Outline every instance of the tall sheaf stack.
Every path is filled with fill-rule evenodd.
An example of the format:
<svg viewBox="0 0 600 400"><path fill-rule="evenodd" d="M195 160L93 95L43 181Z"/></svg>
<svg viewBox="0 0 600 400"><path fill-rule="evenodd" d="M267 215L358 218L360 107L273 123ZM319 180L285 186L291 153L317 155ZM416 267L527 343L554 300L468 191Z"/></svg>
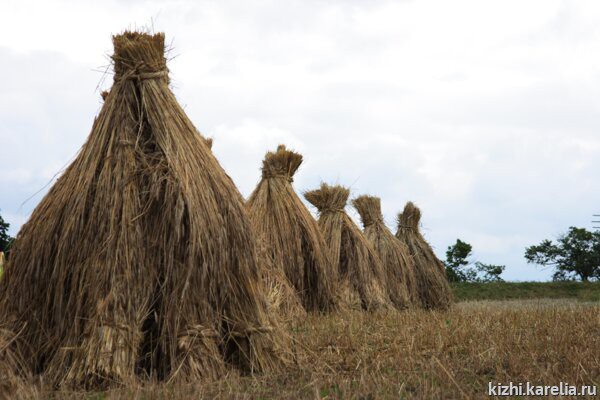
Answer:
<svg viewBox="0 0 600 400"><path fill-rule="evenodd" d="M247 206L254 227L264 239L266 250L273 262L274 273L283 272L307 311L331 311L337 307L336 275L327 252L327 246L319 230L317 223L295 192L292 185L293 177L302 162L302 156L298 153L291 151L280 145L275 152L268 152L263 160L261 180L247 201Z"/></svg>
<svg viewBox="0 0 600 400"><path fill-rule="evenodd" d="M349 190L341 186L330 186L323 183L319 189L306 192L303 196L319 210L318 224L328 244L334 266L337 270L343 298L351 306L357 306L366 310L390 308L391 304L385 285L385 276L381 262L375 251L358 227L345 212L345 208L349 194Z"/></svg>
<svg viewBox="0 0 600 400"><path fill-rule="evenodd" d="M246 372L275 368L281 364L282 332L270 320L261 280L255 240L242 198L169 89L163 34L126 33L114 37L114 83L78 156L43 199L19 233L0 284L0 320L8 322L10 331L20 334L10 347L27 361L27 369L57 386L98 387L135 383L141 377L189 380L218 377L231 366Z"/></svg>
<svg viewBox="0 0 600 400"><path fill-rule="evenodd" d="M419 297L424 308L445 310L449 308L453 302L452 293L448 283L443 263L437 258L432 249L420 232L419 225L421 217L421 210L411 202L407 202L403 211L398 217L398 229L396 235L408 248L412 257L414 262L418 288Z"/></svg>
<svg viewBox="0 0 600 400"><path fill-rule="evenodd" d="M369 240L382 262L386 277L385 281L390 298L395 306L400 309L409 307L414 304L419 306L419 300L417 288L417 283L414 271L414 264L407 247L397 239L385 224L381 210L381 202L378 197L363 195L354 199L352 203L359 213L364 229L365 237Z"/></svg>

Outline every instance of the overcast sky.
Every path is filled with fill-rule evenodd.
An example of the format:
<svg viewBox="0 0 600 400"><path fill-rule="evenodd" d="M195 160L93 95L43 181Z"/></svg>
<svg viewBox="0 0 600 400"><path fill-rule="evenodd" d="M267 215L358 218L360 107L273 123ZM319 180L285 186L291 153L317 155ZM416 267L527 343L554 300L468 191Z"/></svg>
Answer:
<svg viewBox="0 0 600 400"><path fill-rule="evenodd" d="M423 209L423 233L443 259L446 247L458 238L473 244L475 261L506 265L506 280L545 280L552 275L524 262L524 247L558 235L572 225L591 228L592 213L600 213L600 1L533 1L235 1L8 1L0 5L0 211L15 235L60 172L71 161L84 141L101 106L99 90L108 88L113 78L105 73L112 50L111 35L127 28L148 27L165 32L170 46L172 89L200 132L215 139L214 153L246 197L259 180L263 154L281 142L301 152L306 158L293 183L298 191L310 190L323 181L350 186L353 197L365 193L381 196L385 219L395 231L395 214L411 199Z"/></svg>

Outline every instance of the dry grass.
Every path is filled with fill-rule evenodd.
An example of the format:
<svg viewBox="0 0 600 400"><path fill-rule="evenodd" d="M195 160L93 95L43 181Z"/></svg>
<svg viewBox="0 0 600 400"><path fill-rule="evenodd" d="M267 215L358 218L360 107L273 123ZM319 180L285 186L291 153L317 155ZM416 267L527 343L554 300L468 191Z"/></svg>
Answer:
<svg viewBox="0 0 600 400"><path fill-rule="evenodd" d="M306 349L306 356L299 361L300 365L282 373L251 377L232 376L213 384L181 386L155 386L136 391L113 391L93 398L127 399L178 398L230 398L251 399L268 398L305 399L322 398L434 398L457 399L486 398L488 382L530 382L538 384L557 384L562 381L575 385L600 385L600 305L596 303L583 303L564 300L529 300L525 301L466 302L455 305L448 311L407 310L399 312L364 313L355 311L325 315L310 315L301 322L288 326L289 330ZM60 398L80 398L81 393L56 395Z"/></svg>

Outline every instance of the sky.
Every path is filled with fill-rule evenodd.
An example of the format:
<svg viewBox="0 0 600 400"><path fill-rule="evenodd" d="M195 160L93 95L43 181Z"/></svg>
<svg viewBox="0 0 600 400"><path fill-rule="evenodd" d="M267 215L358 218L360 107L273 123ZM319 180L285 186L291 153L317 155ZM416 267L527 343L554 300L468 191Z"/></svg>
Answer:
<svg viewBox="0 0 600 400"><path fill-rule="evenodd" d="M351 1L201 1L187 0L165 1L57 1L7 0L0 7L0 212L14 236L63 169L72 161L89 134L93 119L102 106L100 91L109 88L112 81L109 57L112 51L111 35L134 28L166 32L172 90L201 133L214 139L213 151L244 196L248 196L260 179L260 165L265 152L282 143L304 154L304 161L293 182L298 193L314 188L322 181L350 186L352 197L367 193L381 197L385 220L394 231L396 215L410 199L423 209L422 231L440 258L457 237L473 245L473 261L506 265L505 280L548 280L552 272L524 262L525 247L556 236L573 226L592 228L592 214L600 214L600 33L600 1L529 0L485 2L475 0ZM357 211L348 206L348 213L358 221Z"/></svg>

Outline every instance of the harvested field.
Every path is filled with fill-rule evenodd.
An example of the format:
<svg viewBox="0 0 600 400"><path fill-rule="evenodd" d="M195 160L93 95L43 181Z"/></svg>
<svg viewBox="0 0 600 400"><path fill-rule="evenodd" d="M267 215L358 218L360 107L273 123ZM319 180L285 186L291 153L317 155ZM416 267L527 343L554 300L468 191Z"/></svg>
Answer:
<svg viewBox="0 0 600 400"><path fill-rule="evenodd" d="M514 301L472 301L457 303L447 311L404 310L369 313L354 311L321 316L310 315L301 322L289 325L287 329L306 351L298 366L282 373L251 377L230 376L216 383L184 386L151 386L137 390L116 390L87 397L96 399L163 398L240 398L244 399L273 398L295 399L332 398L445 398L450 399L473 398L487 398L488 382L527 382L550 385L567 382L573 385L600 385L600 303L561 299L535 299ZM81 393L62 393L55 398L80 398Z"/></svg>

